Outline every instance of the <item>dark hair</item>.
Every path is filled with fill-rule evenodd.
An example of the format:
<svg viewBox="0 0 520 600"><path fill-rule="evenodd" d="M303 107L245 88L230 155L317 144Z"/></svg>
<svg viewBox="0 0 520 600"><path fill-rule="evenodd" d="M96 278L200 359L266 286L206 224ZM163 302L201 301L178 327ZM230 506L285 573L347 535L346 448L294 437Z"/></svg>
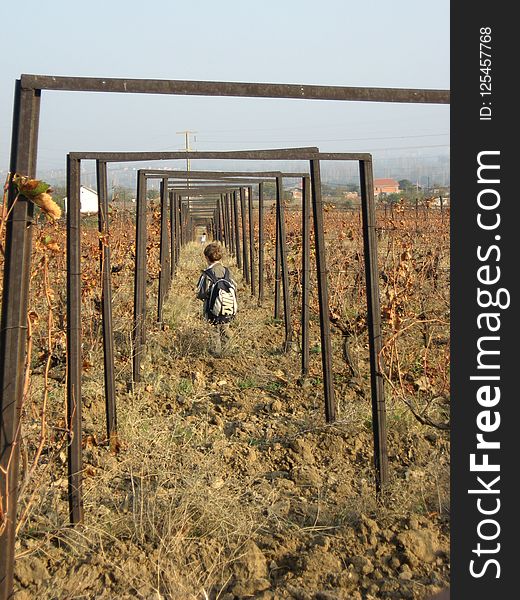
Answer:
<svg viewBox="0 0 520 600"><path fill-rule="evenodd" d="M223 254L221 245L216 242L212 242L205 247L204 251L204 255L212 262L216 262L222 259Z"/></svg>

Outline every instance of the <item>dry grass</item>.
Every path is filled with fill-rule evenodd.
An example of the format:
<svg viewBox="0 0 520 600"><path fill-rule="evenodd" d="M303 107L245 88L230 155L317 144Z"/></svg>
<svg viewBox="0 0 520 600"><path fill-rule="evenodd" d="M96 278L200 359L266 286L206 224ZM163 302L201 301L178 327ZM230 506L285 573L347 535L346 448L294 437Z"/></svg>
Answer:
<svg viewBox="0 0 520 600"><path fill-rule="evenodd" d="M100 441L105 437L102 370L93 368L84 379L85 465L85 524L73 530L67 527L65 456L58 429L49 429L48 449L32 481L22 488L21 508L30 507L18 539L18 578L38 560L43 563L48 579L26 585L39 598L100 598L214 599L224 595L234 578L245 544L253 539L273 558L287 545L287 555L302 553L325 533L347 557L345 543L362 514L370 514L382 523L398 524L412 514L438 513L438 529L446 533L446 517L449 504L447 442L440 433L434 443L424 442L425 429L397 405L391 404L389 427L393 482L382 505L375 500L372 466L369 401L343 386L338 396L339 420L332 426L323 422L322 389L315 375L306 389L298 387L299 354L281 354L283 328L273 323L269 308L258 308L244 286L237 269L231 265L239 286L240 313L232 327L235 333L228 357L215 362L206 352L205 324L200 317L200 304L194 297L194 285L204 264L198 244L187 246L164 312L165 330L155 327L153 295L149 297L148 336L141 383L130 388L131 323L126 310L131 304L132 283L127 281L114 293L118 398L118 424L123 450L115 457ZM63 400L61 383L52 383L53 422L58 423ZM39 416L36 410L26 429L26 446L30 446ZM100 350L92 346L90 363L101 364ZM310 373L319 373L320 356L314 354ZM312 344L318 344L318 328L313 323ZM33 382L35 397L42 380L36 375Z"/></svg>

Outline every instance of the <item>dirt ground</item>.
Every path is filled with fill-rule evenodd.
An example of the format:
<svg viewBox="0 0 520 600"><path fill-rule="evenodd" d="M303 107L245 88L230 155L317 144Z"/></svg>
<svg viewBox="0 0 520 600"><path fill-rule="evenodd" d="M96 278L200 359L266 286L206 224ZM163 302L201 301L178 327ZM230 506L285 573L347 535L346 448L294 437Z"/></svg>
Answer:
<svg viewBox="0 0 520 600"><path fill-rule="evenodd" d="M194 286L201 268L200 247L194 244L187 248L165 307L165 329L154 327L149 333L141 383L132 388L124 376L118 377L118 422L122 448L113 454L104 442L103 370L91 369L84 375L85 524L74 529L67 526L67 489L64 446L44 454L38 475L21 491L21 510L29 508L18 537L15 581L16 599L180 599L336 600L425 599L449 585L449 434L418 423L404 406L389 404L388 430L391 482L378 502L374 484L370 400L356 385L338 385L338 421L325 424L320 370L318 322L313 321L311 375L301 382L298 346L283 354L283 326L272 319L271 299L259 308L240 278L240 312L233 325L234 339L222 359L208 355L204 321L200 317L200 303L194 299ZM125 356L126 333L115 333L118 358ZM63 392L56 382L55 403L62 403Z"/></svg>

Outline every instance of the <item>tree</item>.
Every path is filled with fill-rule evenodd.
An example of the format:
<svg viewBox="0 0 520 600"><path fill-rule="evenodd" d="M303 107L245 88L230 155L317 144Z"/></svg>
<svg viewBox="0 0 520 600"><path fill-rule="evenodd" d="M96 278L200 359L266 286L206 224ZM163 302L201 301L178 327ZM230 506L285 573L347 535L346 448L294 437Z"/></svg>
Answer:
<svg viewBox="0 0 520 600"><path fill-rule="evenodd" d="M389 205L396 203L400 201L401 197L398 193L389 193L384 196L383 199L384 202Z"/></svg>
<svg viewBox="0 0 520 600"><path fill-rule="evenodd" d="M398 181L399 186L400 190L404 191L408 191L416 188L416 186L414 183L407 179L403 179Z"/></svg>

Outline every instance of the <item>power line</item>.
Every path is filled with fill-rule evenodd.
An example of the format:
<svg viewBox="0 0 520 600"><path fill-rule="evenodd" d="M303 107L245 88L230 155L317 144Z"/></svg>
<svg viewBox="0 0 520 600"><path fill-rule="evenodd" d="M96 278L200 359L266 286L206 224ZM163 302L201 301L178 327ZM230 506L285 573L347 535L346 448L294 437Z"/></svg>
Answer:
<svg viewBox="0 0 520 600"><path fill-rule="evenodd" d="M302 139L282 140L278 139L262 140L224 140L200 139L199 142L214 143L294 143L317 142L339 142L362 141L368 141L394 139L409 139L414 138L437 137L451 135L449 133L427 134L423 134L403 136L370 137L352 138L341 138L319 139L306 138Z"/></svg>

